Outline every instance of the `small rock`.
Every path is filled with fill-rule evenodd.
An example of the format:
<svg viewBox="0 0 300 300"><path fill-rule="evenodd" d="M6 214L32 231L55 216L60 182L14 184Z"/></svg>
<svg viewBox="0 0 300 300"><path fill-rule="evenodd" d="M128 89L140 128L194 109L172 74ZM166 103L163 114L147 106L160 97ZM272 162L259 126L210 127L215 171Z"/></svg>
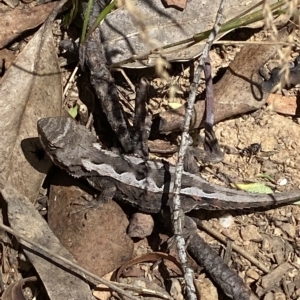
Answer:
<svg viewBox="0 0 300 300"><path fill-rule="evenodd" d="M247 276L255 280L258 280L260 277L260 275L255 271L253 269L249 269L246 273Z"/></svg>
<svg viewBox="0 0 300 300"><path fill-rule="evenodd" d="M234 243L237 243L237 245L241 245L242 244L242 240L239 232L234 225L230 228L225 228L219 231L224 235L231 240L236 242Z"/></svg>
<svg viewBox="0 0 300 300"><path fill-rule="evenodd" d="M295 298L296 297L298 297L297 300L300 299L300 289L298 289L291 295Z"/></svg>
<svg viewBox="0 0 300 300"><path fill-rule="evenodd" d="M152 216L148 214L139 213L135 213L132 217L130 221L130 225L128 229L128 235L131 237L143 238L148 236L151 235L154 226L154 222Z"/></svg>
<svg viewBox="0 0 300 300"><path fill-rule="evenodd" d="M195 281L196 290L201 291L201 300L208 300L215 299L219 299L218 293L216 288L212 282L207 278L200 278L196 280Z"/></svg>
<svg viewBox="0 0 300 300"><path fill-rule="evenodd" d="M299 256L295 256L294 260L294 264L295 263L300 266L300 257ZM300 284L299 287L300 289Z"/></svg>
<svg viewBox="0 0 300 300"><path fill-rule="evenodd" d="M258 231L258 228L254 225L248 225L246 226L241 228L240 234L244 241L245 240L258 242L262 241L262 237Z"/></svg>
<svg viewBox="0 0 300 300"><path fill-rule="evenodd" d="M280 227L289 237L294 238L295 238L296 230L295 231L295 226L292 224L286 223L282 223L280 226Z"/></svg>
<svg viewBox="0 0 300 300"><path fill-rule="evenodd" d="M281 186L285 186L287 183L287 179L285 178L281 178L277 180L277 184Z"/></svg>
<svg viewBox="0 0 300 300"><path fill-rule="evenodd" d="M250 240L246 240L243 242L243 246L249 246L250 244Z"/></svg>
<svg viewBox="0 0 300 300"><path fill-rule="evenodd" d="M275 228L274 231L274 236L281 236L283 233L281 229L279 228Z"/></svg>
<svg viewBox="0 0 300 300"><path fill-rule="evenodd" d="M172 278L171 281L170 295L175 299L178 300L176 299L180 300L184 300L182 293L182 288L180 283L177 278Z"/></svg>
<svg viewBox="0 0 300 300"><path fill-rule="evenodd" d="M288 291L292 292L296 290L297 288L296 289L296 284L293 282L289 282L288 284L287 282L287 287Z"/></svg>
<svg viewBox="0 0 300 300"><path fill-rule="evenodd" d="M299 273L298 269L295 268L293 269L289 272L288 271L288 276L291 278L298 278L299 274Z"/></svg>
<svg viewBox="0 0 300 300"><path fill-rule="evenodd" d="M286 300L286 297L284 293L280 292L276 292L274 295L274 300Z"/></svg>
<svg viewBox="0 0 300 300"><path fill-rule="evenodd" d="M224 228L228 228L231 227L234 222L234 219L232 215L228 213L224 214L221 218L220 216L219 221L220 225Z"/></svg>
<svg viewBox="0 0 300 300"><path fill-rule="evenodd" d="M274 294L272 292L268 292L264 297L263 299L266 300L274 300Z"/></svg>

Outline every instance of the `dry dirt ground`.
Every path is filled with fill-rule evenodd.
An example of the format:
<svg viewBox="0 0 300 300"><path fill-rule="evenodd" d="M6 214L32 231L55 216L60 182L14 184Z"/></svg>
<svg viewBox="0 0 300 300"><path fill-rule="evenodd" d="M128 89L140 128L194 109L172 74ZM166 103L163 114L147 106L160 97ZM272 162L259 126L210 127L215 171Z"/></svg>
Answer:
<svg viewBox="0 0 300 300"><path fill-rule="evenodd" d="M243 149L253 143L261 143L262 148L261 157L254 155L251 159L238 155L230 154L225 156L224 162L213 167L214 171L211 173L220 172L225 173L237 182L260 181L257 177L258 174L267 174L271 176L275 183L267 183L278 191L299 189L300 185L299 166L299 146L300 128L298 122L290 117L276 114L264 109L248 115L219 123L216 127L216 132L220 143L236 149ZM224 234L231 239L270 270L277 267L286 262L293 263L293 272L281 273L281 277L276 279L277 283L272 287L265 299L289 299L286 295L293 295L291 299L298 299L299 287L299 231L300 209L298 205L288 205L283 207L255 212L234 212L231 220L232 212L219 215L208 220L207 225ZM233 254L232 261L240 275L248 283L260 279L265 274L241 255ZM207 242L215 244L211 237L202 232ZM214 180L217 184L222 184L222 182ZM263 158L264 151L268 154Z"/></svg>

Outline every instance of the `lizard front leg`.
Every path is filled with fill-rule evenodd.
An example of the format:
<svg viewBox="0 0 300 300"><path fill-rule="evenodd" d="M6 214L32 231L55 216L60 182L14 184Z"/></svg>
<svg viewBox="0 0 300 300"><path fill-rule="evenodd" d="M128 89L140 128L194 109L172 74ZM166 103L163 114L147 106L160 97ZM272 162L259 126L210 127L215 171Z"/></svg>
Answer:
<svg viewBox="0 0 300 300"><path fill-rule="evenodd" d="M91 178L87 178L88 183L93 187L99 191L97 197L92 200L91 200L86 204L80 204L82 207L79 209L73 211L72 214L80 212L84 210L95 209L101 208L104 204L113 199L114 196L116 191L116 187L114 183L108 179L104 177L89 177Z"/></svg>

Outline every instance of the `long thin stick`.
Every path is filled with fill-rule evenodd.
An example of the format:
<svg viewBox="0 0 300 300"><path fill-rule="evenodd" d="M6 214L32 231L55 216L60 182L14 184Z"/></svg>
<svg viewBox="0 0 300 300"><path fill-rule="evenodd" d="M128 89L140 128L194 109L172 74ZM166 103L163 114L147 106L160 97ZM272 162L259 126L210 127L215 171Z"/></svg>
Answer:
<svg viewBox="0 0 300 300"><path fill-rule="evenodd" d="M190 92L187 104L187 108L181 142L176 169L173 194L174 194L173 200L171 204L172 219L176 243L180 261L182 265L186 282L188 299L193 300L197 300L193 279L193 273L192 269L188 267L185 246L185 241L182 234L182 230L184 217L181 207L180 197L181 181L183 170L183 164L184 156L186 152L188 144L190 138L189 131L192 114L197 91L205 61L208 56L212 43L216 37L221 25L224 20L222 13L225 5L226 0L221 0L215 23L204 48L202 56L199 59L199 66L195 69L194 78L190 88Z"/></svg>

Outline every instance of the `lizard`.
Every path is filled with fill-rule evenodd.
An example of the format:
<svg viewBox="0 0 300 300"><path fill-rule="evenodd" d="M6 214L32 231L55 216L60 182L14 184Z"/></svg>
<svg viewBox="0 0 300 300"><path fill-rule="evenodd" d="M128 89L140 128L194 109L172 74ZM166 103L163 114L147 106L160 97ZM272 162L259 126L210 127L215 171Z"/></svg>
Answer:
<svg viewBox="0 0 300 300"><path fill-rule="evenodd" d="M104 196L132 205L147 213L158 213L171 200L175 174L175 167L164 161L147 160L133 156L121 155L102 149L95 136L85 127L76 123L74 119L63 117L41 118L37 124L38 134L43 148L56 165L74 177L84 179ZM183 172L181 190L180 194L183 212L188 212L195 209L218 210L240 209L257 207L276 206L294 202L300 199L300 190L280 193L266 194L249 193L216 185L205 181L200 175Z"/></svg>

